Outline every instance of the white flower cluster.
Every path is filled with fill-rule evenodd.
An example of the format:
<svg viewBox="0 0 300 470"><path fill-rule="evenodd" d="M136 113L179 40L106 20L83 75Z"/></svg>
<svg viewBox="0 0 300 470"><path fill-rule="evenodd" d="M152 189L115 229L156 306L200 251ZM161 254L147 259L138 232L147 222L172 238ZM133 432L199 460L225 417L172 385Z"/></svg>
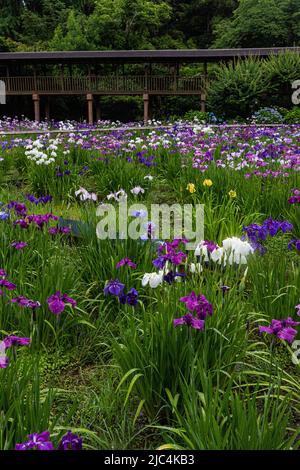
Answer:
<svg viewBox="0 0 300 470"><path fill-rule="evenodd" d="M47 149L41 140L37 139L30 144L26 146L25 154L28 159L34 162L38 165L49 165L55 162L55 158L57 157L58 140L50 139L48 143Z"/></svg>
<svg viewBox="0 0 300 470"><path fill-rule="evenodd" d="M210 260L216 263L221 264L224 266L229 265L246 265L247 263L248 256L254 252L253 248L247 241L243 241L237 237L228 238L223 240L222 247L217 246L214 250L210 252L207 246L203 240L198 246L195 251L195 255L201 257L202 262L209 262Z"/></svg>
<svg viewBox="0 0 300 470"><path fill-rule="evenodd" d="M145 191L141 186L138 186L134 187L134 188L130 190L133 195L135 195L144 194L145 192Z"/></svg>
<svg viewBox="0 0 300 470"><path fill-rule="evenodd" d="M114 193L110 193L107 197L108 200L114 199L115 201L120 202L125 201L127 198L127 194L124 189L120 189L120 190Z"/></svg>
<svg viewBox="0 0 300 470"><path fill-rule="evenodd" d="M81 201L85 201L89 200L97 202L97 195L94 193L89 193L85 188L81 187L80 186L79 190L75 191L75 195L76 197L79 196L79 198Z"/></svg>
<svg viewBox="0 0 300 470"><path fill-rule="evenodd" d="M149 285L151 288L155 288L162 284L164 275L164 270L160 270L158 273L154 272L150 273L145 273L142 280L142 286L144 287L149 284Z"/></svg>

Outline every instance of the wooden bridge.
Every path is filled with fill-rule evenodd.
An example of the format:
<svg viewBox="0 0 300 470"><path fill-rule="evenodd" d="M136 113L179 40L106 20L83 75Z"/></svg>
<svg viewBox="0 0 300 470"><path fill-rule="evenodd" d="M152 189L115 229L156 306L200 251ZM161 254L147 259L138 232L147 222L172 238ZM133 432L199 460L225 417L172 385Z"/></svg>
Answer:
<svg viewBox="0 0 300 470"><path fill-rule="evenodd" d="M199 106L204 112L208 80L207 63L213 62L233 60L250 56L266 57L272 54L277 54L289 50L299 53L300 48L265 48L261 49L171 50L141 51L92 51L54 52L0 53L0 84L5 87L7 97L31 95L33 100L35 120L39 122L41 114L40 102L42 96L46 97L45 104L45 118L50 119L50 105L49 97L57 95L86 95L88 107L88 123L94 123L94 96L109 95L142 95L144 103L144 122L148 121L150 98L154 95L199 95ZM199 73L191 77L180 74L180 66L193 63L201 64ZM96 106L97 120L100 115L99 100L97 100ZM163 68L167 73L162 73Z"/></svg>

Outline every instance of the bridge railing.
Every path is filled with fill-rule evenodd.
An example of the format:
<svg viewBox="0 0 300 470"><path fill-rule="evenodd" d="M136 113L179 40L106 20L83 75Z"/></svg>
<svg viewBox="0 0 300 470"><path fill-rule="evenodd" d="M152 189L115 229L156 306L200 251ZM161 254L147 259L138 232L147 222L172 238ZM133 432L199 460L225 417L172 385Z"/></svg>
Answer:
<svg viewBox="0 0 300 470"><path fill-rule="evenodd" d="M9 94L29 94L33 93L56 94L72 94L97 93L101 94L118 93L132 94L139 93L151 93L186 94L190 93L199 94L205 89L206 82L204 76L190 77L180 77L172 75L151 76L149 75L138 75L126 76L119 75L93 76L76 77L56 76L22 76L0 77L6 86L6 92Z"/></svg>

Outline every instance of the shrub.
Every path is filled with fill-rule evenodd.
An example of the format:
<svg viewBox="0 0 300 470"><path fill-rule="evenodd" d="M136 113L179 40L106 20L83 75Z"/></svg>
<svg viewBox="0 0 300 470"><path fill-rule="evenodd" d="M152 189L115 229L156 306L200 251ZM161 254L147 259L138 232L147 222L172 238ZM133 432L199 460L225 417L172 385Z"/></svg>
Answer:
<svg viewBox="0 0 300 470"><path fill-rule="evenodd" d="M293 109L288 112L285 116L284 121L287 124L300 124L300 108L296 107L293 108Z"/></svg>
<svg viewBox="0 0 300 470"><path fill-rule="evenodd" d="M260 109L252 115L251 120L256 123L259 124L278 124L283 123L284 118L282 114L280 113L278 109L274 108L265 107Z"/></svg>
<svg viewBox="0 0 300 470"><path fill-rule="evenodd" d="M255 58L249 58L249 59L219 66L215 72L215 78L211 83L208 90L208 107L219 115L225 113L226 117L233 118L239 116L246 117L252 114L264 102L266 94L271 91L271 86L269 77L265 72L264 63Z"/></svg>
<svg viewBox="0 0 300 470"><path fill-rule="evenodd" d="M208 122L209 118L208 113L200 111L195 111L191 110L184 114L184 120L188 121L192 122L190 121Z"/></svg>
<svg viewBox="0 0 300 470"><path fill-rule="evenodd" d="M291 83L300 78L300 57L298 53L290 52L286 52L276 56L272 56L269 60L265 62L265 71L270 83L270 90L268 90L268 94L266 104L275 104L278 106L291 107L291 100L292 90Z"/></svg>

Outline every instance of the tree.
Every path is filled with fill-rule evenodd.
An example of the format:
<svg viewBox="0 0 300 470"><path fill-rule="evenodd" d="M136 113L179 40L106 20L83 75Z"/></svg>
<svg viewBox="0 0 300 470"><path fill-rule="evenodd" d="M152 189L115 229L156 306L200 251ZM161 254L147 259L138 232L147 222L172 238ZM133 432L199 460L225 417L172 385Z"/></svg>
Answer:
<svg viewBox="0 0 300 470"><path fill-rule="evenodd" d="M68 15L66 27L64 33L64 29L60 23L55 31L53 39L49 43L50 48L54 50L90 50L94 49L93 44L89 39L86 33L87 29L87 18L82 14L76 14L74 10L71 10Z"/></svg>
<svg viewBox="0 0 300 470"><path fill-rule="evenodd" d="M278 2L278 0L241 0L235 12L232 19L225 20L216 25L215 29L216 39L214 43L215 47L225 48L236 47L262 47L285 46L290 45L290 41L297 39L292 32L296 25L288 29L287 25L292 23L288 12L293 3L294 16L293 21L297 18L297 11L299 15L300 7L299 0L282 0ZM293 37L291 39L291 32Z"/></svg>
<svg viewBox="0 0 300 470"><path fill-rule="evenodd" d="M95 8L92 14L87 16L81 13L77 14L74 10L70 12L65 30L62 26L58 26L53 39L50 44L55 49L62 47L67 50L76 49L82 50L83 48L96 49L144 49L152 47L157 44L154 38L159 35L160 29L163 24L169 20L171 14L171 10L168 4L164 1L136 0L98 0L95 4Z"/></svg>
<svg viewBox="0 0 300 470"><path fill-rule="evenodd" d="M190 47L194 47L205 48L211 45L213 37L213 31L215 23L223 19L231 16L238 3L238 0L224 0L221 2L218 0L172 0L171 3L173 14L175 21L174 25L175 29L183 32L186 44Z"/></svg>

